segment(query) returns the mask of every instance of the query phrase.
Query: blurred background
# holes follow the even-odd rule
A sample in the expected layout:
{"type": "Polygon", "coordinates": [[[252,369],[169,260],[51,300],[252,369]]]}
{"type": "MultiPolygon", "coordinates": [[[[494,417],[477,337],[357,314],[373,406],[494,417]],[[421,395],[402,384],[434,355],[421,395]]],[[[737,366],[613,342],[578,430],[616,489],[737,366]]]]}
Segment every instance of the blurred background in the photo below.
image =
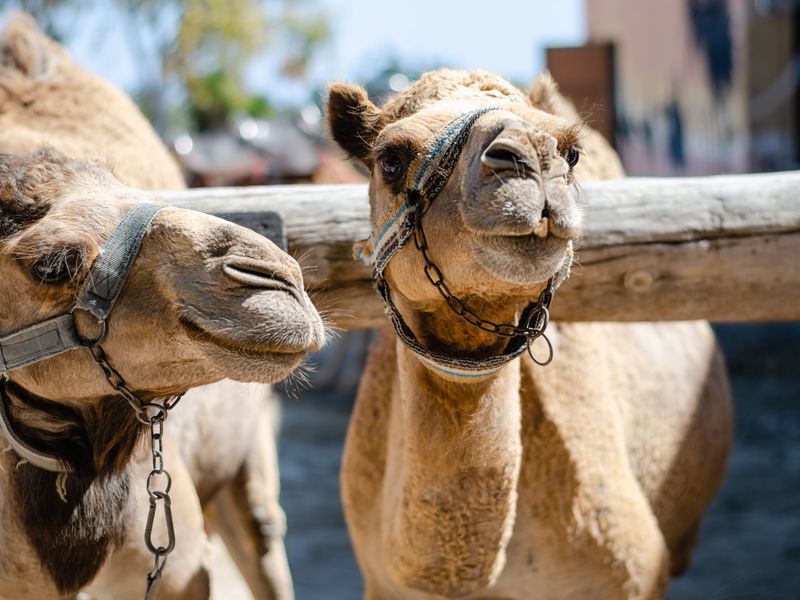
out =
{"type": "MultiPolygon", "coordinates": [[[[792,169],[800,165],[800,0],[515,0],[504,2],[406,0],[396,5],[357,0],[3,0],[2,9],[26,9],[90,71],[122,88],[135,99],[178,158],[191,185],[239,185],[308,182],[330,183],[364,181],[364,173],[342,159],[326,141],[321,110],[326,81],[347,80],[363,83],[376,101],[402,88],[424,71],[441,66],[495,71],[524,88],[546,67],[585,117],[615,145],[630,175],[696,175],[792,169]]],[[[670,600],[727,599],[800,600],[800,324],[794,324],[715,325],[728,359],[737,405],[736,442],[724,488],[706,517],[693,568],[670,587],[670,600]]],[[[314,360],[313,388],[284,401],[281,453],[282,503],[289,519],[288,551],[299,599],[351,600],[360,596],[361,584],[341,514],[337,478],[343,439],[370,332],[345,332],[314,360]]]]}

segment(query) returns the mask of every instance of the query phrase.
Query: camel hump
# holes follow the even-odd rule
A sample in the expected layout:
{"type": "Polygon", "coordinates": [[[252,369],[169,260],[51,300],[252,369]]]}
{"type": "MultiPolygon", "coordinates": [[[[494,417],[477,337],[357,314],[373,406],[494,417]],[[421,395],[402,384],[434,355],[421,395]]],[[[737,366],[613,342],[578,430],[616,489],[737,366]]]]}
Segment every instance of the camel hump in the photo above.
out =
{"type": "Polygon", "coordinates": [[[58,48],[39,27],[33,18],[25,13],[15,12],[8,17],[6,26],[0,35],[0,81],[14,75],[38,81],[46,80],[52,77],[56,71],[60,58],[58,48]]]}

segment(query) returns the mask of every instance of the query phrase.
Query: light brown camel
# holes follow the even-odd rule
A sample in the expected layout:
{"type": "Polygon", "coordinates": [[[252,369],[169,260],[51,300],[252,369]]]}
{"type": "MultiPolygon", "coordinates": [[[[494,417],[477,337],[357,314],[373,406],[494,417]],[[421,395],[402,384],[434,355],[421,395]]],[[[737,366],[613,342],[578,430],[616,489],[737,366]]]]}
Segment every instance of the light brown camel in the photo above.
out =
{"type": "MultiPolygon", "coordinates": [[[[580,129],[552,82],[545,76],[527,96],[499,77],[486,73],[443,70],[429,73],[379,110],[360,87],[340,83],[330,88],[329,125],[338,145],[371,169],[370,197],[372,220],[391,232],[391,217],[401,206],[421,207],[421,231],[409,219],[385,239],[378,235],[358,252],[372,259],[398,333],[384,329],[370,352],[347,437],[341,477],[346,518],[369,599],[491,598],[496,600],[662,598],[669,575],[686,569],[702,515],[722,479],[731,437],[731,405],[726,374],[710,328],[704,323],[636,324],[579,323],[551,325],[547,330],[555,354],[551,364],[539,367],[523,353],[525,337],[499,337],[472,324],[530,324],[532,337],[543,329],[545,316],[537,297],[546,305],[548,279],[566,276],[573,241],[581,235],[581,216],[575,179],[622,176],[618,161],[599,136],[591,132],[581,149],[580,129]],[[434,281],[443,281],[455,298],[448,302],[473,322],[456,315],[424,272],[434,281]],[[402,243],[400,231],[412,236],[392,257],[392,242],[402,243]]],[[[532,351],[543,362],[547,346],[538,338],[532,351]]]]}
{"type": "MultiPolygon", "coordinates": [[[[228,377],[242,381],[271,382],[284,377],[300,364],[306,352],[321,347],[322,323],[302,288],[302,275],[296,262],[267,240],[248,230],[194,211],[166,208],[156,215],[110,317],[103,349],[139,398],[162,398],[228,377]]],[[[1,542],[0,598],[68,598],[91,580],[112,552],[130,555],[128,546],[141,542],[147,499],[142,486],[150,467],[150,452],[140,441],[142,428],[124,398],[115,392],[88,351],[80,348],[9,372],[4,401],[13,426],[30,447],[61,457],[73,471],[60,491],[55,475],[19,459],[3,437],[0,507],[1,542]]],[[[0,304],[0,330],[3,336],[71,310],[76,294],[111,230],[134,206],[153,197],[120,184],[107,170],[48,149],[26,156],[0,155],[0,304]]],[[[159,597],[199,598],[208,593],[200,499],[190,475],[242,440],[216,439],[214,433],[191,455],[200,465],[186,464],[170,440],[165,458],[173,479],[173,501],[179,544],[159,597]]],[[[75,313],[80,336],[94,340],[99,332],[83,311],[75,313]]],[[[140,596],[145,585],[141,584],[113,592],[115,598],[140,596]]],[[[180,438],[206,433],[180,427],[180,438]]],[[[237,411],[232,397],[229,411],[237,411]]]]}
{"type": "MultiPolygon", "coordinates": [[[[180,516],[177,547],[169,563],[160,597],[206,597],[208,581],[202,573],[209,561],[205,527],[220,532],[256,598],[293,598],[292,587],[283,544],[284,516],[278,504],[278,480],[269,386],[227,381],[190,391],[167,422],[168,462],[175,478],[173,494],[180,516]]],[[[183,187],[179,170],[135,105],[122,93],[76,66],[63,49],[43,35],[28,16],[12,18],[2,38],[2,59],[0,63],[0,152],[23,154],[47,144],[71,156],[89,159],[109,166],[123,183],[144,188],[162,189],[183,187]]],[[[98,598],[140,598],[144,589],[143,576],[152,566],[152,559],[142,543],[146,507],[136,504],[124,530],[115,532],[114,549],[88,589],[98,598]]],[[[134,492],[141,492],[150,458],[137,453],[123,474],[134,492]]],[[[235,248],[238,237],[251,235],[218,223],[217,251],[222,255],[235,248]]],[[[95,194],[86,196],[83,202],[98,202],[103,207],[117,199],[95,194]]],[[[38,572],[39,566],[20,561],[16,577],[29,579],[22,566],[38,572]]],[[[219,320],[233,307],[221,307],[219,320]]],[[[75,575],[87,584],[86,572],[75,575]]],[[[53,584],[47,577],[40,584],[45,587],[53,584]]],[[[67,568],[54,562],[47,568],[67,568]]],[[[27,597],[37,597],[33,588],[27,597]]]]}

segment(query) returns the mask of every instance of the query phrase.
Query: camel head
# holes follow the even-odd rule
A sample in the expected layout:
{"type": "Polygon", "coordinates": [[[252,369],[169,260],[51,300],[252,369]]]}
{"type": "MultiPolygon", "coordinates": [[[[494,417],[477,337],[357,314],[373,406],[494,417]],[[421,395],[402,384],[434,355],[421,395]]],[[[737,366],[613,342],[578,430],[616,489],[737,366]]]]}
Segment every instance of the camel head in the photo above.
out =
{"type": "MultiPolygon", "coordinates": [[[[581,234],[581,213],[577,204],[573,171],[580,154],[579,126],[551,113],[549,98],[557,93],[550,78],[542,79],[528,96],[499,77],[486,73],[443,70],[428,73],[381,109],[371,103],[362,87],[338,83],[330,89],[328,120],[333,137],[341,147],[371,170],[370,198],[373,226],[380,220],[395,199],[413,186],[421,158],[441,154],[442,143],[457,124],[475,114],[448,178],[434,198],[422,198],[427,203],[422,221],[431,257],[442,272],[450,290],[469,305],[483,308],[497,318],[512,319],[522,302],[529,301],[557,274],[568,269],[571,258],[571,242],[581,234]]],[[[392,289],[415,310],[433,312],[444,300],[423,274],[424,260],[409,242],[390,261],[384,274],[392,289]]],[[[430,170],[442,170],[442,158],[430,170]]]]}
{"type": "MultiPolygon", "coordinates": [[[[130,388],[146,399],[182,393],[188,388],[227,378],[243,381],[273,382],[285,377],[299,365],[308,351],[319,349],[324,338],[321,320],[305,293],[299,264],[269,241],[251,231],[199,212],[166,207],[155,215],[110,316],[103,348],[130,388]]],[[[124,186],[105,169],[83,161],[68,158],[49,148],[24,156],[0,155],[0,307],[0,337],[71,310],[88,272],[113,228],[138,204],[153,201],[152,196],[124,186]]],[[[11,372],[11,383],[41,398],[78,403],[109,396],[115,393],[88,351],[79,348],[11,372]]],[[[100,335],[99,325],[89,312],[75,311],[75,328],[82,339],[93,339],[100,335]]]]}

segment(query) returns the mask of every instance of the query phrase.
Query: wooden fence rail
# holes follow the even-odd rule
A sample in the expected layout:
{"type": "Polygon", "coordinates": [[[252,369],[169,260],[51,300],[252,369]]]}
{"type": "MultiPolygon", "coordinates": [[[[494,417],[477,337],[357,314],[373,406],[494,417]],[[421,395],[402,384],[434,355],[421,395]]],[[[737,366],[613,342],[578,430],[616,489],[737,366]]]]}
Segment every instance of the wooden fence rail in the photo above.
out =
{"type": "MultiPolygon", "coordinates": [[[[578,265],[558,293],[553,312],[555,319],[613,321],[699,319],[718,321],[755,321],[800,320],[800,172],[774,174],[722,176],[695,178],[630,178],[622,180],[584,183],[580,193],[586,209],[585,233],[577,248],[578,265]]],[[[367,188],[363,185],[300,185],[238,188],[207,188],[162,194],[172,204],[220,215],[250,226],[266,211],[277,211],[285,221],[290,252],[306,267],[305,277],[318,305],[329,310],[337,326],[348,328],[374,327],[385,323],[381,305],[371,288],[369,268],[351,258],[352,243],[370,234],[367,188]]]]}

